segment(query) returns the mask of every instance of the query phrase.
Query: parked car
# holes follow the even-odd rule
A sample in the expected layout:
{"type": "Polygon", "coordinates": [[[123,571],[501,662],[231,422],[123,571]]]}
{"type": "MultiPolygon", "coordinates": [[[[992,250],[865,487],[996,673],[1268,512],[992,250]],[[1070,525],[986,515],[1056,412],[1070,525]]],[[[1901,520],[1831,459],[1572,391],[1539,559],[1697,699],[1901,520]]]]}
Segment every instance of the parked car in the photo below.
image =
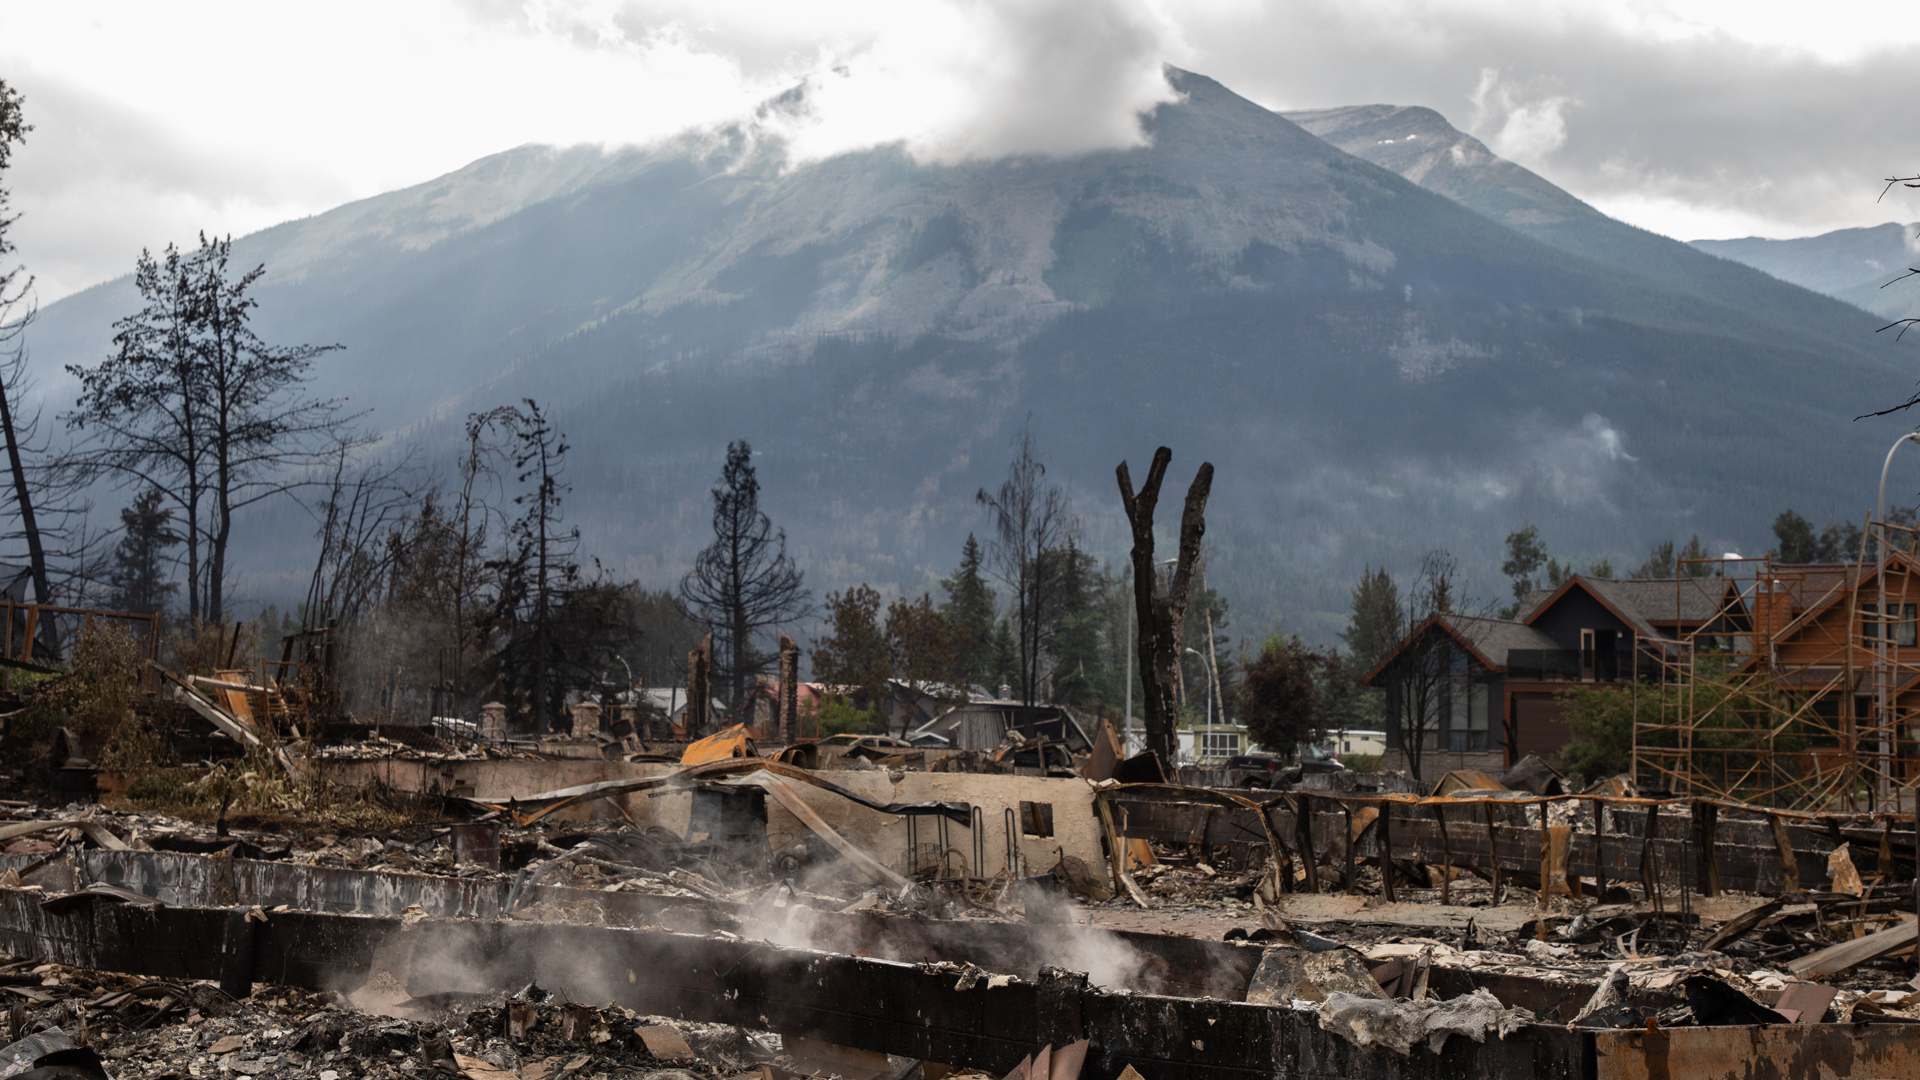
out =
{"type": "Polygon", "coordinates": [[[1236,787],[1268,788],[1272,786],[1281,772],[1287,768],[1287,763],[1279,757],[1266,754],[1247,754],[1231,757],[1226,764],[1230,785],[1236,787]]]}
{"type": "Polygon", "coordinates": [[[902,739],[883,735],[837,734],[818,743],[818,753],[821,759],[840,757],[864,757],[870,759],[878,759],[890,757],[918,749],[902,739]]]}
{"type": "Polygon", "coordinates": [[[1332,754],[1311,746],[1301,746],[1299,763],[1291,764],[1272,754],[1250,754],[1233,756],[1226,764],[1231,787],[1270,788],[1295,783],[1302,775],[1343,771],[1345,766],[1332,754]]]}

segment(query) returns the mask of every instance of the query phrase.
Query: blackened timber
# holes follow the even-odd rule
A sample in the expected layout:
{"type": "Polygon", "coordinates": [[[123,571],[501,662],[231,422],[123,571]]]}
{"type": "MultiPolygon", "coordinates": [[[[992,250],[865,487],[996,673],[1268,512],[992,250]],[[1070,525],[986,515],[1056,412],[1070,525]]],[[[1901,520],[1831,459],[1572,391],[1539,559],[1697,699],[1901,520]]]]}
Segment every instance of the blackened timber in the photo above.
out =
{"type": "MultiPolygon", "coordinates": [[[[564,989],[573,1000],[611,1003],[651,1014],[808,1036],[848,1046],[1003,1073],[1047,1039],[1077,1031],[1093,1041],[1085,1076],[1109,1080],[1129,1066],[1158,1080],[1265,1080],[1367,1076],[1390,1080],[1570,1080],[1591,1075],[1591,1034],[1536,1024],[1503,1040],[1450,1039],[1443,1053],[1398,1056],[1357,1046],[1317,1027],[1317,1013],[1237,1002],[1109,992],[1047,974],[1047,1001],[1033,981],[958,989],[954,968],[784,948],[751,941],[622,928],[504,920],[421,920],[308,912],[274,912],[258,927],[251,981],[313,988],[352,989],[366,978],[375,954],[411,956],[400,982],[415,997],[452,991],[489,992],[536,982],[564,989]]],[[[163,977],[212,978],[231,962],[222,947],[229,910],[95,903],[59,916],[43,909],[35,892],[0,889],[0,949],[72,966],[163,977]]]]}

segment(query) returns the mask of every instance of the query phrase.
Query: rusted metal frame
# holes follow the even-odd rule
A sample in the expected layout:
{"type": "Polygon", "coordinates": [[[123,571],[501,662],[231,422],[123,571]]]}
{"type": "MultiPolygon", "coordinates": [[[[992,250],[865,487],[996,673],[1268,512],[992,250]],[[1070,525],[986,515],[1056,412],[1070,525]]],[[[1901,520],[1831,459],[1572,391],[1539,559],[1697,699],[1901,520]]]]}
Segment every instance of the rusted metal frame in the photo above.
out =
{"type": "Polygon", "coordinates": [[[1697,865],[1696,877],[1707,897],[1717,896],[1721,892],[1720,873],[1714,850],[1717,837],[1718,806],[1709,800],[1693,803],[1692,814],[1697,865]]]}
{"type": "Polygon", "coordinates": [[[1662,914],[1664,907],[1658,866],[1653,857],[1653,846],[1658,834],[1659,806],[1654,804],[1649,810],[1641,857],[1641,879],[1645,896],[1652,905],[1656,914],[1662,914]]]}
{"type": "MultiPolygon", "coordinates": [[[[1540,863],[1540,887],[1538,893],[1538,902],[1541,912],[1546,910],[1553,880],[1552,875],[1553,870],[1548,808],[1545,803],[1539,803],[1538,808],[1540,815],[1539,837],[1540,863]]],[[[1543,934],[1545,925],[1542,921],[1541,926],[1543,934]]]]}
{"type": "Polygon", "coordinates": [[[1356,891],[1356,868],[1355,849],[1357,838],[1352,831],[1353,817],[1351,809],[1344,803],[1339,807],[1344,819],[1344,826],[1341,831],[1343,859],[1342,884],[1344,893],[1351,895],[1356,891]]]}
{"type": "Polygon", "coordinates": [[[1266,843],[1269,856],[1276,865],[1284,865],[1286,858],[1285,849],[1266,811],[1268,807],[1283,802],[1284,797],[1259,802],[1235,793],[1212,789],[1156,784],[1129,784],[1102,789],[1123,802],[1134,797],[1162,801],[1209,803],[1218,806],[1249,812],[1260,824],[1260,834],[1266,843]]]}
{"type": "Polygon", "coordinates": [[[1483,804],[1487,835],[1487,845],[1488,865],[1493,902],[1497,904],[1501,902],[1503,895],[1499,864],[1495,843],[1495,830],[1491,802],[1487,802],[1483,804]]]}
{"type": "Polygon", "coordinates": [[[1441,840],[1442,856],[1442,865],[1441,904],[1446,905],[1451,903],[1450,892],[1453,865],[1451,844],[1446,824],[1445,807],[1437,805],[1432,808],[1441,840]]]}
{"type": "MultiPolygon", "coordinates": [[[[521,825],[531,824],[563,808],[617,795],[635,793],[660,787],[762,771],[806,783],[881,812],[897,812],[824,779],[813,772],[770,758],[753,757],[728,759],[687,767],[665,775],[599,782],[567,788],[505,803],[468,799],[462,801],[483,809],[509,813],[521,825]]],[[[966,825],[971,819],[970,809],[963,803],[934,804],[957,823],[966,825]]]]}
{"type": "Polygon", "coordinates": [[[1809,1077],[1836,1076],[1909,1077],[1920,1074],[1920,1044],[1903,1025],[1787,1025],[1665,1028],[1654,1030],[1601,1031],[1594,1035],[1594,1077],[1598,1080],[1796,1080],[1809,1077]]]}
{"type": "MultiPolygon", "coordinates": [[[[1416,860],[1437,865],[1450,856],[1452,864],[1489,876],[1492,861],[1498,860],[1509,883],[1532,884],[1536,879],[1541,843],[1538,825],[1494,825],[1491,842],[1494,853],[1489,855],[1484,823],[1450,818],[1444,839],[1436,821],[1395,815],[1394,843],[1398,852],[1413,848],[1416,860]]],[[[1693,857],[1694,841],[1656,834],[1649,857],[1645,839],[1638,834],[1639,818],[1628,828],[1615,816],[1607,826],[1613,831],[1612,842],[1596,848],[1593,834],[1585,829],[1567,836],[1567,866],[1584,870],[1604,856],[1608,882],[1637,878],[1643,857],[1674,866],[1693,857]]],[[[1725,839],[1733,824],[1721,818],[1715,852],[1722,890],[1772,893],[1780,888],[1777,848],[1770,832],[1757,822],[1749,832],[1762,843],[1732,844],[1725,839]]],[[[1342,816],[1328,811],[1312,827],[1330,837],[1341,828],[1342,816]]],[[[1860,849],[1860,866],[1869,868],[1875,859],[1871,848],[1860,849]]],[[[1811,859],[1826,849],[1823,838],[1807,857],[1811,859]]],[[[1896,842],[1904,844],[1905,833],[1898,833],[1896,842]]],[[[1905,860],[1904,845],[1895,853],[1905,860]]],[[[1482,812],[1497,804],[1487,803],[1482,812]]]]}
{"type": "Polygon", "coordinates": [[[1096,811],[1103,828],[1103,838],[1107,850],[1114,894],[1120,897],[1129,896],[1125,863],[1124,842],[1116,823],[1108,792],[1098,790],[1095,794],[1096,811]]]}
{"type": "Polygon", "coordinates": [[[1379,803],[1378,829],[1379,833],[1379,857],[1384,897],[1388,903],[1397,902],[1393,878],[1394,874],[1392,847],[1391,822],[1393,799],[1382,799],[1379,803]]]}
{"type": "Polygon", "coordinates": [[[1294,796],[1295,827],[1296,841],[1304,866],[1306,883],[1309,892],[1316,893],[1320,892],[1317,855],[1313,849],[1312,834],[1313,811],[1311,795],[1302,792],[1294,796]]]}
{"type": "MultiPolygon", "coordinates": [[[[1792,844],[1785,825],[1778,814],[1769,814],[1768,819],[1770,831],[1774,839],[1782,875],[1782,892],[1790,892],[1798,889],[1798,875],[1797,854],[1792,844]]],[[[1917,842],[1920,842],[1920,833],[1917,833],[1917,842]]]]}
{"type": "Polygon", "coordinates": [[[1602,800],[1595,798],[1592,804],[1594,823],[1593,839],[1594,847],[1593,860],[1596,901],[1604,902],[1607,889],[1607,874],[1604,855],[1604,837],[1606,806],[1602,800]]]}

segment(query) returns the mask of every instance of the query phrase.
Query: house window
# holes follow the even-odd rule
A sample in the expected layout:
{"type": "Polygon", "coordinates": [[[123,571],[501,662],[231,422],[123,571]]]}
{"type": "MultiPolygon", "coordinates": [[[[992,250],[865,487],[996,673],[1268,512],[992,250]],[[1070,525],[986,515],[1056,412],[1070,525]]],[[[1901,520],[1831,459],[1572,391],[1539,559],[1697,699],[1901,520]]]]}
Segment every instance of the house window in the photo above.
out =
{"type": "Polygon", "coordinates": [[[1202,736],[1203,757],[1228,757],[1236,755],[1240,752],[1240,733],[1236,731],[1203,731],[1202,736]]]}
{"type": "MultiPolygon", "coordinates": [[[[1888,614],[1895,622],[1891,640],[1895,646],[1914,646],[1920,643],[1920,603],[1889,604],[1888,614]]],[[[1862,605],[1862,640],[1871,645],[1879,640],[1882,621],[1877,603],[1862,605]]]]}
{"type": "Polygon", "coordinates": [[[1053,836],[1053,808],[1051,804],[1028,801],[1021,801],[1018,807],[1024,836],[1046,838],[1053,836]]]}
{"type": "Polygon", "coordinates": [[[1448,751],[1465,752],[1486,750],[1489,721],[1490,689],[1487,683],[1468,680],[1455,686],[1450,696],[1450,720],[1446,734],[1448,751]]]}

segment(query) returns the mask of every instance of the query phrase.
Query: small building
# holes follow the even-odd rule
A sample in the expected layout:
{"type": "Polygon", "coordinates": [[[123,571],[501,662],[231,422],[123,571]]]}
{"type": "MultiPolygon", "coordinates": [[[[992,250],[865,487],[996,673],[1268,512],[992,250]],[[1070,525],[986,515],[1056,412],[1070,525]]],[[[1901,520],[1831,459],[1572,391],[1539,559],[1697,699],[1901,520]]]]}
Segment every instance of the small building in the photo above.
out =
{"type": "Polygon", "coordinates": [[[1178,730],[1178,751],[1181,763],[1207,767],[1220,767],[1230,758],[1246,752],[1251,745],[1244,725],[1228,722],[1200,723],[1178,730]]]}
{"type": "Polygon", "coordinates": [[[1385,731],[1360,729],[1329,729],[1324,731],[1317,745],[1337,756],[1355,755],[1373,757],[1383,756],[1387,748],[1385,731]]]}

